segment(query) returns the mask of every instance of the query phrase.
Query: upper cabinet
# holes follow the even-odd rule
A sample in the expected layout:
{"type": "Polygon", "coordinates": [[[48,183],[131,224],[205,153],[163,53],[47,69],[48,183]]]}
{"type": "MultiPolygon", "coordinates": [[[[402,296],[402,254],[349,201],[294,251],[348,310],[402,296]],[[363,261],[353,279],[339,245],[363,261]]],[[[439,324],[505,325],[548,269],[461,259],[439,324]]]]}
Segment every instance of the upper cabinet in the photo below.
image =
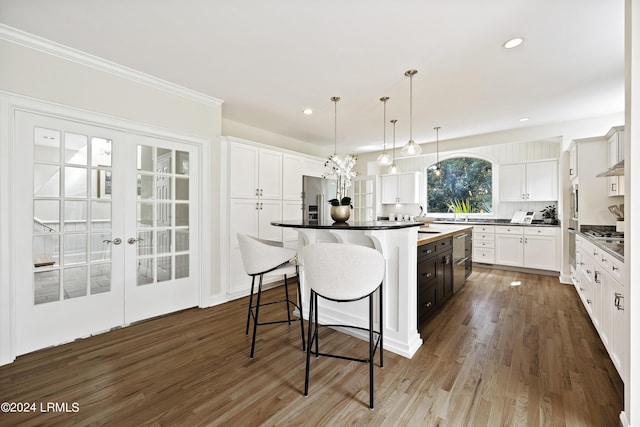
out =
{"type": "Polygon", "coordinates": [[[230,145],[230,180],[229,185],[231,198],[252,198],[259,197],[263,199],[282,199],[282,178],[281,174],[282,162],[282,153],[277,151],[233,142],[230,145]]]}
{"type": "Polygon", "coordinates": [[[420,174],[417,172],[408,173],[384,175],[381,176],[381,204],[415,204],[419,203],[419,178],[420,174]]]}
{"type": "MultiPolygon", "coordinates": [[[[609,133],[608,142],[608,167],[611,167],[623,160],[624,160],[624,131],[614,127],[609,133]]],[[[620,176],[607,176],[608,184],[608,196],[624,196],[624,177],[620,176]]]]}
{"type": "Polygon", "coordinates": [[[500,201],[551,201],[558,200],[558,168],[557,161],[552,160],[527,163],[501,165],[499,169],[499,189],[500,201]]]}

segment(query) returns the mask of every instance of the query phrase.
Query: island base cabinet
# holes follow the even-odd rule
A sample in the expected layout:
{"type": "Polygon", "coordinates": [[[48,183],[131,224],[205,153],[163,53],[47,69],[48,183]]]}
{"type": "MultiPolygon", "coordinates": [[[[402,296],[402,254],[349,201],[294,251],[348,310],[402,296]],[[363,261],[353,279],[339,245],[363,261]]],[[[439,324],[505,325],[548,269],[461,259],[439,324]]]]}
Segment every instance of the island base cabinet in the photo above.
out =
{"type": "Polygon", "coordinates": [[[446,238],[418,247],[417,270],[418,302],[417,310],[418,312],[418,325],[446,301],[453,293],[453,283],[452,242],[452,238],[446,238]]]}

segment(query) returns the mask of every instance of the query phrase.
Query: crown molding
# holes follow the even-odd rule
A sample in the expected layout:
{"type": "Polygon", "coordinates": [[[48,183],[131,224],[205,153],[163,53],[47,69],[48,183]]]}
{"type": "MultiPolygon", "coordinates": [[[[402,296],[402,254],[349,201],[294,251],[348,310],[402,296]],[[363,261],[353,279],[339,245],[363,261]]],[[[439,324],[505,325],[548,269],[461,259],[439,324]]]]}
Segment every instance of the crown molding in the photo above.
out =
{"type": "Polygon", "coordinates": [[[0,39],[20,45],[85,66],[129,80],[174,95],[211,106],[219,107],[224,101],[152,76],[87,53],[3,24],[0,24],[0,39]]]}

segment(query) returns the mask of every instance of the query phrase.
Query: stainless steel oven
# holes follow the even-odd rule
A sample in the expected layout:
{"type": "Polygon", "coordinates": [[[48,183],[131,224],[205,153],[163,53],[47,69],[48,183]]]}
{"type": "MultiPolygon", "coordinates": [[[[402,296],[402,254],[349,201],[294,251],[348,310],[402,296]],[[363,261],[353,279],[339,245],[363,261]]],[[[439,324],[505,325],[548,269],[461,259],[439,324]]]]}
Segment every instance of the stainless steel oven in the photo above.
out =
{"type": "Polygon", "coordinates": [[[571,218],[577,220],[579,217],[579,193],[578,184],[576,183],[571,185],[571,189],[570,210],[571,214],[571,218]]]}

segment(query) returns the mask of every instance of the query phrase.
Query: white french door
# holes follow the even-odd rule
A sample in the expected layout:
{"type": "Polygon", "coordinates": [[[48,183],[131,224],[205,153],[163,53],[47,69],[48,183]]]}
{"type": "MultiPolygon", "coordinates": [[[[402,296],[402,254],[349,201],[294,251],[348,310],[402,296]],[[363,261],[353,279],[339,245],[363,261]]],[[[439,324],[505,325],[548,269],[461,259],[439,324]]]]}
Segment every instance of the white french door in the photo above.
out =
{"type": "Polygon", "coordinates": [[[198,190],[197,151],[192,145],[18,110],[15,116],[15,155],[21,162],[15,181],[13,210],[16,233],[24,238],[16,239],[15,331],[16,355],[80,338],[139,320],[198,305],[197,261],[197,234],[198,190]]]}

